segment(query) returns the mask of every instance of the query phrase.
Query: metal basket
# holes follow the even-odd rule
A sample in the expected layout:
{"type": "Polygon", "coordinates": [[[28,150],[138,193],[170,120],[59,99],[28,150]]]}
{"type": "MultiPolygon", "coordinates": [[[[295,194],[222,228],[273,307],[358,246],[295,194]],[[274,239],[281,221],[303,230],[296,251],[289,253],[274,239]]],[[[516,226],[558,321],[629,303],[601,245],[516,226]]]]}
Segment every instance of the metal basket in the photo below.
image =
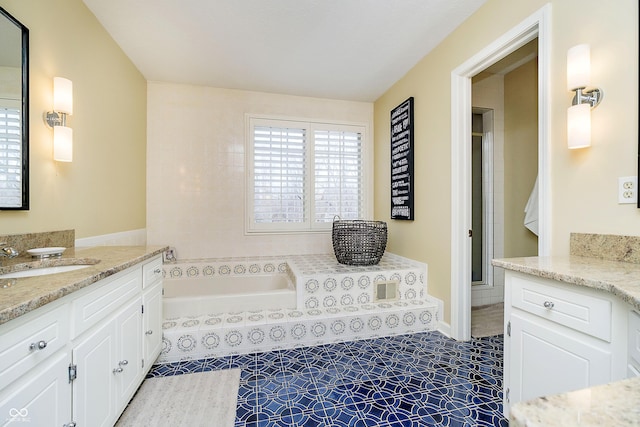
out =
{"type": "Polygon", "coordinates": [[[349,265],[374,265],[378,264],[385,251],[387,239],[387,222],[379,221],[355,220],[334,220],[332,230],[332,242],[335,255],[339,263],[349,265]]]}

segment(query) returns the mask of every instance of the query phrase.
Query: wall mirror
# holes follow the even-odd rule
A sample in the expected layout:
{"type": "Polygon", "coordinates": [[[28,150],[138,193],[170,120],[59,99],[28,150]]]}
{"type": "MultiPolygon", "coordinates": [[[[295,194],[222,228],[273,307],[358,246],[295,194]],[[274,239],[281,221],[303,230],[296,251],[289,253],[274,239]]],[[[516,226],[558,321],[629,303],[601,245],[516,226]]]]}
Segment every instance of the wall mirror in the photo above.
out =
{"type": "Polygon", "coordinates": [[[29,108],[28,29],[6,11],[0,7],[0,210],[29,210],[29,204],[29,133],[29,108]]]}

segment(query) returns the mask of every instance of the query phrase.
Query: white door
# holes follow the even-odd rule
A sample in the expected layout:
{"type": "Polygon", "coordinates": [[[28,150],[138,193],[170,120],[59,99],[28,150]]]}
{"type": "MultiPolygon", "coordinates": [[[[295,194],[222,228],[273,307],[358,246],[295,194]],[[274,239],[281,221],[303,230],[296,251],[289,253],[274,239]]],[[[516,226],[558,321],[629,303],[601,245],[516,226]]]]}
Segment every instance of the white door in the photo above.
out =
{"type": "Polygon", "coordinates": [[[142,318],[141,309],[142,303],[141,298],[137,298],[125,307],[120,313],[117,318],[117,335],[118,339],[117,356],[113,367],[116,371],[115,375],[116,379],[117,396],[116,407],[118,411],[122,407],[130,400],[137,388],[140,382],[142,373],[142,340],[140,333],[142,326],[142,318]]]}
{"type": "Polygon", "coordinates": [[[511,325],[511,337],[504,343],[510,345],[510,382],[509,401],[511,405],[517,402],[541,396],[550,395],[580,389],[611,381],[611,368],[612,358],[611,353],[604,351],[585,342],[586,337],[581,334],[567,330],[556,324],[540,319],[529,318],[513,312],[510,317],[511,325]]]}
{"type": "Polygon", "coordinates": [[[145,363],[145,368],[154,363],[161,350],[162,342],[162,281],[144,293],[143,298],[143,305],[144,309],[143,318],[144,325],[143,330],[144,332],[143,351],[145,363]]]}
{"type": "Polygon", "coordinates": [[[73,350],[73,362],[77,367],[77,377],[73,384],[73,417],[78,426],[111,426],[116,415],[115,387],[116,375],[113,371],[116,358],[116,344],[115,340],[116,322],[113,320],[106,323],[101,327],[93,331],[78,345],[73,350]]]}
{"type": "Polygon", "coordinates": [[[61,426],[72,421],[71,412],[71,389],[68,379],[68,373],[70,358],[66,351],[62,351],[51,357],[49,361],[42,363],[35,368],[24,378],[15,383],[12,387],[4,390],[0,396],[0,422],[2,426],[8,425],[17,426],[44,426],[49,425],[61,426]]]}

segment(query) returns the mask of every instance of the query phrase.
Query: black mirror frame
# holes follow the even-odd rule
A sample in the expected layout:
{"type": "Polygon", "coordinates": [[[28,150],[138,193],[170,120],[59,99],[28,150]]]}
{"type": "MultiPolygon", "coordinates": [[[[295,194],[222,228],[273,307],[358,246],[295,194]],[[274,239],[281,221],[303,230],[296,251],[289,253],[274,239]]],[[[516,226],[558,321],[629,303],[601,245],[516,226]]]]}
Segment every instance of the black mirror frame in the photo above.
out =
{"type": "Polygon", "coordinates": [[[0,14],[16,25],[21,32],[22,47],[21,52],[22,56],[21,65],[22,103],[21,101],[22,113],[21,127],[22,137],[22,202],[20,207],[6,207],[0,206],[0,210],[29,210],[29,32],[28,28],[16,19],[4,9],[0,6],[0,14]]]}

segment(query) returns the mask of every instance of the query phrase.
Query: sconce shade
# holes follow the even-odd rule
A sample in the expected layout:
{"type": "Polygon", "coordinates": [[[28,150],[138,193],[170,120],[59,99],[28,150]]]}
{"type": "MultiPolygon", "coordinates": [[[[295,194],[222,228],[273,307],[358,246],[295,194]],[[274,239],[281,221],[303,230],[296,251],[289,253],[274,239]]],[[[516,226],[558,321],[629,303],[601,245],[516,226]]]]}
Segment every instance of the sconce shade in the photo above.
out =
{"type": "Polygon", "coordinates": [[[590,104],[585,103],[571,106],[567,111],[567,128],[568,148],[573,149],[589,147],[591,144],[591,116],[590,112],[591,108],[590,104]]]}
{"type": "Polygon", "coordinates": [[[73,113],[73,86],[72,81],[61,77],[54,77],[54,86],[53,107],[54,111],[72,115],[73,113]]]}
{"type": "Polygon", "coordinates": [[[590,46],[587,44],[580,44],[569,49],[567,55],[567,82],[568,90],[572,91],[578,88],[584,88],[590,85],[590,46]]]}
{"type": "Polygon", "coordinates": [[[71,162],[73,158],[73,129],[65,126],[54,126],[53,131],[54,131],[53,148],[53,156],[55,161],[67,162],[71,162]]]}

